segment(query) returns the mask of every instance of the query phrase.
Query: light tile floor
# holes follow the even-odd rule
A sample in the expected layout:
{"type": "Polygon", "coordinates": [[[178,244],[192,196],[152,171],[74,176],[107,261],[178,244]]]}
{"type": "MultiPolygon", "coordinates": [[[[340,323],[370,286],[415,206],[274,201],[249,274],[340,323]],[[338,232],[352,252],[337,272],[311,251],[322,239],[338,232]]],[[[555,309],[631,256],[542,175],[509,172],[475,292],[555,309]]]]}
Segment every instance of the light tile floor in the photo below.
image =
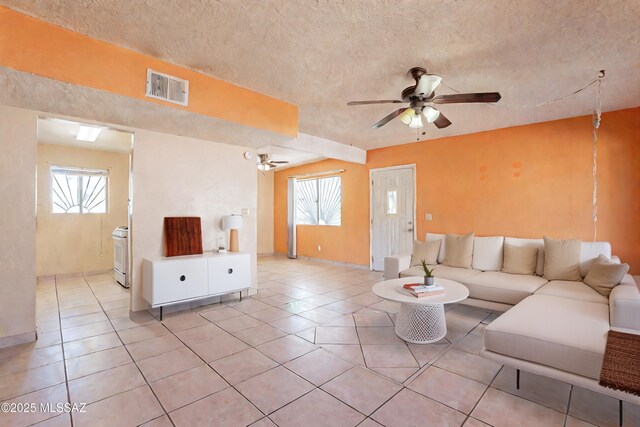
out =
{"type": "MultiPolygon", "coordinates": [[[[461,305],[447,306],[448,340],[428,345],[407,344],[395,336],[392,325],[399,305],[381,300],[370,291],[372,284],[383,279],[380,273],[280,257],[259,258],[259,292],[256,296],[169,314],[162,323],[146,312],[128,315],[129,293],[105,275],[39,281],[37,288],[37,320],[40,336],[38,342],[0,350],[0,401],[15,403],[86,403],[85,411],[68,414],[38,410],[20,413],[0,413],[0,426],[128,426],[247,426],[434,426],[455,425],[476,426],[559,426],[618,425],[617,401],[570,385],[522,372],[520,391],[515,389],[515,371],[479,357],[484,327],[500,314],[461,305]]],[[[625,403],[625,426],[640,426],[640,407],[625,403]]]]}

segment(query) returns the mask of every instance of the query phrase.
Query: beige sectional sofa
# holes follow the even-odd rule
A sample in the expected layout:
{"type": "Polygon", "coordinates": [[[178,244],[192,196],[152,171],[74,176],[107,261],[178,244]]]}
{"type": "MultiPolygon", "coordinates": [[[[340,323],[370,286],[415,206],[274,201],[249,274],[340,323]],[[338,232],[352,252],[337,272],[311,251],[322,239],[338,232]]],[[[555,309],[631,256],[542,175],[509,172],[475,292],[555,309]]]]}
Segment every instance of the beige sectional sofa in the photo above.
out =
{"type": "MultiPolygon", "coordinates": [[[[438,264],[431,265],[435,276],[458,281],[469,289],[469,298],[461,303],[506,312],[485,328],[483,356],[510,366],[554,378],[626,401],[640,404],[640,398],[630,394],[605,388],[598,385],[608,332],[611,328],[640,334],[640,290],[631,276],[627,274],[621,283],[614,288],[608,298],[581,281],[548,280],[544,278],[544,239],[525,239],[505,237],[474,237],[472,268],[459,268],[442,265],[446,255],[445,235],[428,233],[427,240],[442,240],[438,257],[438,264]],[[535,275],[510,274],[502,272],[504,244],[539,248],[535,275]]],[[[410,267],[411,255],[385,257],[385,279],[424,275],[421,267],[410,267]]],[[[586,276],[593,261],[601,254],[616,260],[611,254],[611,245],[607,242],[583,242],[580,251],[580,271],[582,278],[586,276]]]]}

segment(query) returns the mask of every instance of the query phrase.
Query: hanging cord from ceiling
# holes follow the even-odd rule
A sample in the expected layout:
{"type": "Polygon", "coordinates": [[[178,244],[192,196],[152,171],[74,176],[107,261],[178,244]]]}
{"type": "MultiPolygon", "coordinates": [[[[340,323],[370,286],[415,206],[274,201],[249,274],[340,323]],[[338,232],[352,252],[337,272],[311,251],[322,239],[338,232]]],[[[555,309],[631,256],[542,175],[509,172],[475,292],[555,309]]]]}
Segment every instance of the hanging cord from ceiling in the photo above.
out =
{"type": "Polygon", "coordinates": [[[596,241],[597,237],[597,182],[597,132],[601,122],[601,84],[604,77],[604,70],[602,70],[599,75],[597,80],[596,101],[596,108],[592,116],[593,132],[593,212],[592,216],[593,222],[593,240],[596,241]]]}
{"type": "MultiPolygon", "coordinates": [[[[605,75],[605,70],[600,70],[597,77],[584,86],[572,92],[560,97],[554,99],[541,102],[537,104],[515,104],[491,103],[485,104],[493,107],[511,109],[522,109],[535,108],[559,102],[578,94],[586,90],[593,85],[598,84],[598,91],[601,80],[605,75]]],[[[463,93],[441,81],[440,85],[445,87],[456,93],[463,93]]]]}

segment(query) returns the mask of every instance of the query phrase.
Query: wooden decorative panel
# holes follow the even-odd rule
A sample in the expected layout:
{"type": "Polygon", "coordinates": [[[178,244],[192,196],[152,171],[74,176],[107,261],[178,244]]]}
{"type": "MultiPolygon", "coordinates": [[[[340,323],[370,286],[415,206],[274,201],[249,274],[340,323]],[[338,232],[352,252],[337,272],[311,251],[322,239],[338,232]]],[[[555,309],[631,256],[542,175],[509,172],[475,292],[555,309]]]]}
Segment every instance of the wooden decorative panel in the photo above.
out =
{"type": "Polygon", "coordinates": [[[200,254],[203,254],[202,240],[201,221],[201,217],[164,217],[164,224],[166,247],[166,257],[200,254]]]}

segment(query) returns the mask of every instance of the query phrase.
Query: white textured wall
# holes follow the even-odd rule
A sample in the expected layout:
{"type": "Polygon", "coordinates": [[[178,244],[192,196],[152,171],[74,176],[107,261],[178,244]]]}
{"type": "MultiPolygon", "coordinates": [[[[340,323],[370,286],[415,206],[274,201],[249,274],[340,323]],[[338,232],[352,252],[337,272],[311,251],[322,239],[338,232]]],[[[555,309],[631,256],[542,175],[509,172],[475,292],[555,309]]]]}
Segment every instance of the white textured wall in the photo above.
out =
{"type": "Polygon", "coordinates": [[[113,241],[111,235],[114,227],[128,224],[129,163],[129,154],[38,143],[38,189],[37,194],[38,202],[37,216],[38,224],[36,236],[37,252],[37,276],[59,274],[108,270],[113,268],[113,241]],[[53,165],[109,170],[108,199],[108,212],[104,214],[53,214],[51,206],[51,179],[50,168],[53,165]]]}
{"type": "Polygon", "coordinates": [[[257,201],[257,254],[270,254],[274,252],[274,172],[270,171],[265,173],[258,171],[257,192],[258,190],[257,201]]]}
{"type": "Polygon", "coordinates": [[[227,234],[221,230],[221,216],[233,213],[240,214],[243,208],[249,208],[249,216],[245,217],[244,226],[239,235],[240,251],[251,253],[253,287],[256,287],[256,259],[257,243],[256,226],[257,184],[255,160],[245,160],[243,154],[247,148],[148,131],[135,130],[132,170],[133,180],[132,243],[133,247],[132,270],[132,311],[138,311],[149,307],[141,296],[142,258],[164,256],[163,218],[169,216],[198,216],[202,217],[203,246],[206,251],[216,247],[216,236],[227,234]]]}
{"type": "Polygon", "coordinates": [[[0,347],[35,340],[35,273],[36,269],[35,230],[36,134],[37,116],[35,112],[4,106],[0,106],[0,205],[2,211],[0,217],[0,347]]]}

